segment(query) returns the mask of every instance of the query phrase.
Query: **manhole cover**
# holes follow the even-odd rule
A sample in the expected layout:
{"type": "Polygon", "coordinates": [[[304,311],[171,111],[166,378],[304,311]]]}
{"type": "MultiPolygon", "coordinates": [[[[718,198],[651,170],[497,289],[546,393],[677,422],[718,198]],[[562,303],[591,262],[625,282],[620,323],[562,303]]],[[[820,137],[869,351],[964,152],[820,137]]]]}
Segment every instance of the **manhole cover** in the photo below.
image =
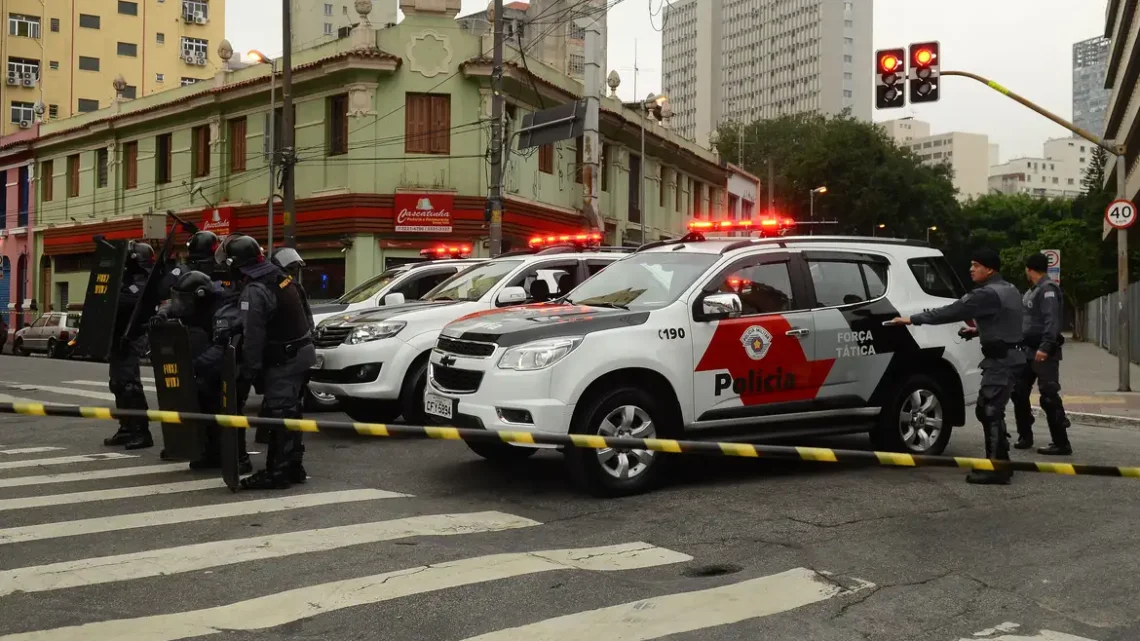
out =
{"type": "Polygon", "coordinates": [[[742,567],[732,564],[714,564],[710,565],[700,566],[683,570],[681,574],[686,577],[697,578],[712,577],[733,574],[742,570],[742,567]]]}

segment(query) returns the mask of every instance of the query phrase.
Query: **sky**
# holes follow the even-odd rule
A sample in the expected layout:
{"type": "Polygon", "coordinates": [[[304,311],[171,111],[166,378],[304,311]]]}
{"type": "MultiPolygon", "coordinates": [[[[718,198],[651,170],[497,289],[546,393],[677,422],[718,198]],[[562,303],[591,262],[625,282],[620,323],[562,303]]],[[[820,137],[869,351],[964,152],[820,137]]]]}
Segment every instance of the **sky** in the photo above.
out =
{"type": "MultiPolygon", "coordinates": [[[[1072,43],[1103,34],[1106,0],[875,0],[874,48],[904,47],[913,42],[939,40],[943,68],[973,72],[990,78],[1064,118],[1071,118],[1072,43]]],[[[1044,140],[1069,135],[1063,128],[971,79],[944,78],[941,99],[936,103],[872,113],[875,121],[909,116],[932,123],[932,134],[956,131],[984,134],[1000,145],[1001,162],[1017,157],[1041,155],[1044,140]]],[[[635,100],[634,83],[635,53],[638,69],[636,94],[660,93],[661,4],[669,0],[625,0],[609,11],[608,64],[623,77],[619,93],[624,100],[635,100]]],[[[227,37],[239,53],[255,48],[276,56],[281,50],[280,3],[231,0],[226,7],[227,37]]],[[[487,8],[487,0],[462,0],[463,15],[487,8]]]]}

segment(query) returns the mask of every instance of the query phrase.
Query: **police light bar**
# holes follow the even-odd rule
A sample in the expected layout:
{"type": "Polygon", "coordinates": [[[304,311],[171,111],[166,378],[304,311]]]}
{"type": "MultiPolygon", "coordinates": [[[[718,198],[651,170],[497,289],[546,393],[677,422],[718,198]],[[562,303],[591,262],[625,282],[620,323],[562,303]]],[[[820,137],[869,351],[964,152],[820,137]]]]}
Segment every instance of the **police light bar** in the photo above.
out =
{"type": "Polygon", "coordinates": [[[530,248],[539,248],[552,245],[569,244],[581,246],[593,246],[600,245],[602,238],[601,233],[597,232],[585,233],[556,235],[536,236],[531,238],[528,243],[530,248]]]}
{"type": "Polygon", "coordinates": [[[717,221],[701,220],[691,221],[688,225],[689,231],[750,231],[756,229],[766,230],[783,229],[796,226],[796,221],[791,218],[767,217],[762,219],[752,220],[721,220],[717,221]]]}
{"type": "Polygon", "coordinates": [[[420,255],[432,258],[459,258],[468,257],[471,252],[471,245],[441,245],[436,247],[421,250],[420,255]]]}

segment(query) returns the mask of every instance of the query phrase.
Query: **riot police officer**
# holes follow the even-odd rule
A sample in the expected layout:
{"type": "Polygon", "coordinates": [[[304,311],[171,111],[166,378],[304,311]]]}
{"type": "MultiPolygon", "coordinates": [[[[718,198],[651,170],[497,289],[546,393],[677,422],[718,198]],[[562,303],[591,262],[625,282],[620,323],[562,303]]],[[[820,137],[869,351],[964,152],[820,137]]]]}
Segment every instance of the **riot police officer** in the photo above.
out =
{"type": "MultiPolygon", "coordinates": [[[[109,389],[115,397],[116,409],[149,410],[140,375],[140,358],[145,348],[145,335],[132,339],[122,336],[116,338],[109,355],[109,389]]],[[[148,277],[156,262],[156,253],[148,243],[132,241],[129,246],[120,293],[116,324],[117,332],[123,332],[135,308],[143,296],[148,277]]],[[[154,445],[147,418],[121,418],[119,428],[113,436],[104,440],[106,446],[124,446],[129,450],[148,448],[154,445]]]]}
{"type": "MultiPolygon", "coordinates": [[[[224,291],[221,284],[213,281],[208,275],[199,271],[191,271],[182,275],[172,288],[170,314],[185,326],[189,335],[199,406],[202,413],[213,414],[222,413],[222,370],[225,348],[228,343],[228,332],[220,336],[215,331],[215,317],[228,305],[231,314],[237,309],[235,296],[224,291]]],[[[200,458],[190,462],[190,469],[208,469],[221,467],[220,446],[220,426],[212,423],[205,426],[206,446],[200,458]]],[[[244,438],[239,440],[241,447],[239,455],[239,473],[249,473],[252,469],[244,438]]]]}
{"type": "Polygon", "coordinates": [[[1072,455],[1072,449],[1066,431],[1070,424],[1067,418],[1060,395],[1059,366],[1062,358],[1061,347],[1065,338],[1060,334],[1062,319],[1062,293],[1059,285],[1048,276],[1048,263],[1044,254],[1036,253],[1028,257],[1025,264],[1026,275],[1031,285],[1023,297],[1024,317],[1023,324],[1025,337],[1024,346],[1027,359],[1013,396],[1013,402],[1019,438],[1014,448],[1027,449],[1033,446],[1032,426],[1034,422],[1029,396],[1035,381],[1040,393],[1040,405],[1045,415],[1052,441],[1047,447],[1039,448],[1038,453],[1045,455],[1072,455]]]}
{"type": "MultiPolygon", "coordinates": [[[[975,320],[977,325],[976,334],[981,339],[983,359],[981,365],[983,374],[976,409],[976,415],[984,430],[986,458],[1009,461],[1009,446],[1005,418],[1005,409],[1025,361],[1019,348],[1023,340],[1021,296],[1017,289],[1000,275],[1001,262],[999,255],[991,249],[981,249],[972,254],[970,270],[971,279],[979,286],[954,303],[906,318],[895,318],[894,323],[921,325],[936,325],[975,320]]],[[[970,484],[1009,484],[1013,471],[984,471],[974,470],[966,478],[970,484]]],[[[974,330],[963,330],[962,336],[973,336],[974,330]]]]}
{"type": "MultiPolygon", "coordinates": [[[[231,236],[223,246],[227,264],[241,288],[240,305],[244,316],[241,355],[242,379],[263,394],[260,416],[283,419],[302,417],[301,406],[302,390],[308,370],[317,361],[311,335],[312,319],[299,286],[274,263],[266,261],[256,240],[247,236],[231,236]]],[[[304,448],[301,433],[280,428],[270,430],[265,469],[242,480],[242,487],[249,489],[283,489],[306,480],[306,474],[302,462],[304,448]]]]}
{"type": "Polygon", "coordinates": [[[214,232],[206,231],[198,231],[191,236],[187,243],[188,257],[188,266],[193,270],[201,272],[215,280],[219,280],[221,275],[220,265],[216,262],[216,253],[220,243],[220,239],[214,232]]]}

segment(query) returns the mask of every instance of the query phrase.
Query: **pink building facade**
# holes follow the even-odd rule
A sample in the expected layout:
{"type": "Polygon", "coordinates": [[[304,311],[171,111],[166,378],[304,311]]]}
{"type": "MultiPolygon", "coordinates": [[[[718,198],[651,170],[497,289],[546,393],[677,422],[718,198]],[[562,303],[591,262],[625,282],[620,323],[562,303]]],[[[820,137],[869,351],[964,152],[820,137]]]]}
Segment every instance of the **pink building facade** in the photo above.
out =
{"type": "Polygon", "coordinates": [[[9,343],[12,334],[25,323],[34,320],[35,314],[31,308],[34,296],[33,234],[35,199],[34,165],[31,143],[38,135],[38,124],[34,124],[32,128],[0,138],[0,316],[7,326],[9,343]]]}

